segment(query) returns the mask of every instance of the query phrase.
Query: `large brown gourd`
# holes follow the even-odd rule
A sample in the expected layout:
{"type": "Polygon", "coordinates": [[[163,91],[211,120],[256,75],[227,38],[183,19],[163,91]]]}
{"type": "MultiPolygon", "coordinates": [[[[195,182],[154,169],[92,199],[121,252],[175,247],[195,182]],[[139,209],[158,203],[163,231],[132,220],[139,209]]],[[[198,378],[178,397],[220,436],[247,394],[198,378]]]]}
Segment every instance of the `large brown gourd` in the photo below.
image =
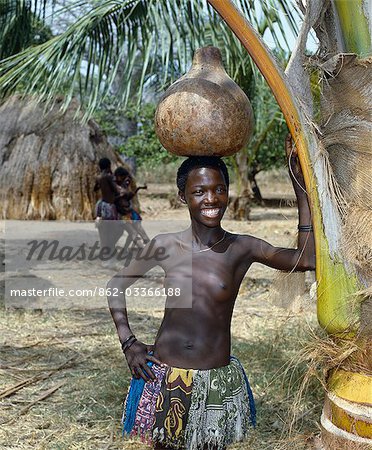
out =
{"type": "Polygon", "coordinates": [[[182,156],[211,155],[218,156],[228,156],[237,152],[247,144],[253,128],[253,112],[248,98],[240,88],[227,74],[223,66],[220,50],[214,47],[206,47],[196,50],[190,71],[170,86],[160,101],[155,116],[155,129],[161,143],[169,152],[182,156]]]}

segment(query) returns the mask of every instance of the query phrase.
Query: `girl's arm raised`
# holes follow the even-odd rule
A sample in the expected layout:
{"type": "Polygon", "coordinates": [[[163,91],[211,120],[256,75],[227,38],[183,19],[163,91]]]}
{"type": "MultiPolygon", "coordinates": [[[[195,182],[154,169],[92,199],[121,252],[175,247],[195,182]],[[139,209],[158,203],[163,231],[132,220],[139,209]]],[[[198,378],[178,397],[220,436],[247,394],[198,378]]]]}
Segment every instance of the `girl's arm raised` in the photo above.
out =
{"type": "Polygon", "coordinates": [[[255,239],[250,243],[252,260],[283,271],[303,271],[315,269],[315,250],[314,235],[312,230],[311,215],[308,198],[296,148],[293,143],[291,136],[288,134],[285,145],[290,176],[297,199],[299,219],[297,249],[292,249],[275,247],[264,241],[259,239],[255,239]]]}

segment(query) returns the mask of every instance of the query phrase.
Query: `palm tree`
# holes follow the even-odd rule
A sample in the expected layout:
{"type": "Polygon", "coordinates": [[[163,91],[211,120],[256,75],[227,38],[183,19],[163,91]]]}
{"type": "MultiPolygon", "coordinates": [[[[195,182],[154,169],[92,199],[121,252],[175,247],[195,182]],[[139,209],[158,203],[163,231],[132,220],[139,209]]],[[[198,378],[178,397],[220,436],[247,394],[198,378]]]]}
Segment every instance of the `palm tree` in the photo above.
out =
{"type": "MultiPolygon", "coordinates": [[[[117,100],[118,105],[125,105],[129,98],[137,97],[140,102],[144,85],[154,84],[160,90],[186,71],[195,49],[205,45],[215,45],[222,49],[228,72],[238,83],[250,98],[255,98],[259,72],[247,54],[244,48],[205,0],[181,1],[115,1],[84,2],[62,2],[66,5],[55,16],[75,20],[65,32],[42,45],[35,46],[4,60],[0,68],[0,88],[4,97],[17,90],[26,94],[38,92],[38,100],[44,100],[51,105],[59,94],[64,93],[64,110],[75,96],[79,96],[86,121],[93,112],[109,95],[117,100]]],[[[254,23],[260,34],[269,33],[277,44],[279,52],[284,55],[287,46],[281,14],[287,14],[289,27],[295,34],[297,30],[293,14],[287,4],[279,2],[279,8],[274,8],[276,1],[264,2],[259,12],[252,8],[255,2],[241,1],[241,5],[254,23]]],[[[238,201],[232,202],[230,209],[236,218],[248,219],[252,194],[247,167],[248,147],[234,157],[234,166],[238,180],[238,201]]],[[[9,7],[3,11],[3,22],[14,22],[20,27],[25,17],[20,11],[27,10],[28,16],[44,17],[40,11],[48,2],[35,2],[16,0],[8,0],[9,7]]],[[[274,122],[282,125],[283,119],[275,101],[271,101],[275,111],[271,114],[274,122]]],[[[256,128],[256,141],[260,142],[267,134],[266,126],[256,128]]]]}
{"type": "MultiPolygon", "coordinates": [[[[155,65],[159,60],[163,69],[158,77],[164,84],[184,72],[193,50],[202,45],[210,44],[225,48],[224,59],[230,75],[244,74],[251,61],[240,50],[244,46],[269,84],[281,108],[297,145],[312,208],[317,250],[318,322],[330,335],[340,350],[335,363],[330,365],[325,405],[321,420],[323,443],[325,449],[368,448],[372,445],[371,416],[371,364],[366,351],[371,343],[371,302],[367,285],[370,276],[371,242],[370,238],[371,200],[369,194],[371,139],[371,45],[369,9],[365,0],[314,0],[297,2],[305,16],[296,47],[284,73],[251,25],[261,26],[254,11],[255,1],[241,0],[235,2],[242,12],[229,0],[208,0],[208,5],[201,0],[181,1],[101,1],[64,33],[48,42],[20,53],[3,61],[0,67],[0,87],[5,96],[23,86],[25,93],[36,92],[44,99],[50,101],[63,90],[66,104],[70,103],[78,85],[87,118],[109,92],[120,66],[123,74],[118,100],[125,103],[130,90],[132,69],[140,59],[142,66],[140,85],[151,78],[155,65]],[[312,27],[320,40],[316,57],[309,59],[305,53],[306,40],[312,27]],[[321,86],[320,100],[313,101],[310,89],[310,76],[306,68],[311,64],[321,86]],[[349,351],[343,352],[346,340],[350,342],[349,351]],[[210,5],[221,15],[227,25],[220,20],[210,5]],[[229,27],[233,30],[241,44],[232,37],[229,27]]],[[[290,24],[294,22],[290,0],[262,1],[264,19],[276,38],[274,22],[280,26],[279,15],[273,16],[272,4],[286,13],[290,24]]]]}
{"type": "Polygon", "coordinates": [[[230,1],[210,0],[210,4],[214,6],[244,44],[271,87],[283,112],[299,150],[312,207],[316,240],[318,295],[318,321],[340,347],[340,353],[329,369],[328,386],[321,422],[324,449],[366,449],[372,446],[372,431],[370,423],[372,398],[371,362],[367,352],[371,347],[371,299],[367,284],[371,276],[371,197],[367,187],[371,176],[371,52],[370,19],[367,6],[361,1],[348,2],[340,0],[307,2],[307,8],[303,7],[304,20],[295,49],[284,74],[250,25],[230,1]],[[320,119],[315,112],[310,90],[310,78],[304,66],[309,62],[305,54],[306,40],[311,26],[315,29],[320,42],[317,59],[312,61],[318,72],[321,84],[320,119]],[[354,340],[347,353],[343,355],[345,339],[354,340]]]}
{"type": "MultiPolygon", "coordinates": [[[[79,95],[87,117],[91,116],[92,111],[103,101],[117,82],[117,74],[122,74],[122,80],[115,94],[121,104],[125,103],[131,91],[134,72],[140,78],[138,99],[140,99],[144,82],[155,77],[165,86],[186,71],[196,48],[206,45],[215,45],[222,49],[228,73],[244,87],[250,82],[251,60],[228,28],[205,0],[150,1],[138,0],[104,0],[92,2],[78,2],[78,8],[85,4],[88,11],[62,33],[44,44],[30,48],[2,62],[0,72],[2,93],[6,95],[10,91],[21,90],[27,94],[37,92],[40,99],[53,101],[56,95],[64,93],[66,107],[73,96],[79,95]],[[143,69],[137,74],[138,64],[143,69]]],[[[287,14],[289,27],[296,32],[296,24],[291,11],[291,2],[263,1],[261,18],[252,1],[240,0],[239,3],[261,34],[267,30],[281,49],[285,43],[285,33],[279,11],[272,5],[280,3],[282,12],[287,14]]],[[[11,17],[21,28],[21,8],[3,8],[4,24],[11,17]]],[[[54,2],[18,0],[5,0],[5,4],[32,4],[36,9],[54,2]]],[[[71,2],[56,15],[73,13],[75,2],[71,2]]]]}

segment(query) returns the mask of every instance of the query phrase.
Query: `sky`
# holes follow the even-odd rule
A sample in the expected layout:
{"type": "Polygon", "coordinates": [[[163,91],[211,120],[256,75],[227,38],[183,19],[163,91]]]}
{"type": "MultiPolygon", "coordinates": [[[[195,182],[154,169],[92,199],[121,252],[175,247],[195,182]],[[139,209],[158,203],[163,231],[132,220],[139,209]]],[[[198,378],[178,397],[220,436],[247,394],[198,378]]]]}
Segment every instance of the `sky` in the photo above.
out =
{"type": "MultiPolygon", "coordinates": [[[[316,37],[314,32],[311,32],[308,38],[307,44],[307,48],[309,52],[314,53],[316,52],[318,46],[316,37]]],[[[284,30],[286,30],[286,38],[289,46],[292,52],[294,47],[296,39],[294,35],[288,25],[289,24],[284,24],[284,30]]],[[[264,41],[271,49],[275,49],[276,45],[269,31],[264,36],[264,41]]],[[[285,45],[284,38],[278,39],[284,47],[285,45]]],[[[298,22],[299,28],[301,25],[301,21],[298,17],[298,22]]]]}
{"type": "MultiPolygon", "coordinates": [[[[283,11],[279,8],[279,14],[283,20],[282,21],[284,28],[287,41],[291,51],[294,47],[295,43],[295,37],[293,33],[285,19],[285,15],[283,11]]],[[[317,42],[314,32],[309,37],[307,45],[308,50],[313,53],[317,50],[317,42]]],[[[270,32],[266,32],[264,36],[264,41],[271,49],[275,49],[276,45],[272,37],[270,32]]],[[[62,23],[58,20],[53,20],[52,29],[56,32],[61,32],[66,26],[66,22],[62,23]]],[[[262,12],[261,3],[269,0],[254,0],[256,10],[262,12]]],[[[294,14],[294,16],[299,28],[301,27],[301,19],[298,14],[294,14]]],[[[52,12],[52,8],[47,6],[47,16],[50,16],[52,12]]],[[[59,4],[74,4],[69,0],[65,1],[60,1],[59,4]]],[[[280,42],[285,49],[285,44],[284,39],[280,38],[280,42]]],[[[277,25],[273,26],[278,29],[277,25]]],[[[278,32],[278,37],[280,34],[278,32]]],[[[57,6],[57,10],[59,9],[57,6]]]]}
{"type": "MultiPolygon", "coordinates": [[[[291,51],[294,49],[296,38],[286,20],[285,19],[285,13],[279,9],[279,14],[282,19],[283,27],[285,31],[285,35],[291,51]]],[[[308,39],[307,44],[307,48],[311,53],[315,53],[317,46],[317,40],[314,32],[311,32],[308,39]]],[[[275,49],[276,45],[269,31],[267,31],[263,37],[265,42],[271,49],[275,49]]],[[[295,20],[299,30],[301,28],[302,22],[301,18],[299,14],[294,14],[295,20]]],[[[285,43],[283,38],[280,38],[279,40],[284,49],[285,43]]],[[[277,24],[273,27],[279,30],[277,24]]],[[[256,0],[257,5],[260,3],[256,0]]],[[[278,37],[280,34],[278,32],[278,37]]]]}

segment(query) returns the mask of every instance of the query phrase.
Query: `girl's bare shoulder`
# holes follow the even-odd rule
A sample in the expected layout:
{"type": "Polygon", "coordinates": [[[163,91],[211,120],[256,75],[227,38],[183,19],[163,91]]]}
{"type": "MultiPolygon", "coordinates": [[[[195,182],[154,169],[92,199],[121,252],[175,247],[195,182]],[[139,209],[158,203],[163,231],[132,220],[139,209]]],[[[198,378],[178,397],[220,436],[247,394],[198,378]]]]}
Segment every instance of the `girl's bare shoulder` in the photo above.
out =
{"type": "Polygon", "coordinates": [[[170,246],[174,244],[179,244],[180,240],[182,240],[183,236],[183,232],[175,232],[171,233],[162,233],[155,236],[152,240],[157,246],[170,246]]]}
{"type": "Polygon", "coordinates": [[[258,249],[264,241],[263,240],[252,235],[246,234],[237,234],[229,233],[235,251],[247,255],[251,254],[252,255],[256,253],[258,249]]]}

